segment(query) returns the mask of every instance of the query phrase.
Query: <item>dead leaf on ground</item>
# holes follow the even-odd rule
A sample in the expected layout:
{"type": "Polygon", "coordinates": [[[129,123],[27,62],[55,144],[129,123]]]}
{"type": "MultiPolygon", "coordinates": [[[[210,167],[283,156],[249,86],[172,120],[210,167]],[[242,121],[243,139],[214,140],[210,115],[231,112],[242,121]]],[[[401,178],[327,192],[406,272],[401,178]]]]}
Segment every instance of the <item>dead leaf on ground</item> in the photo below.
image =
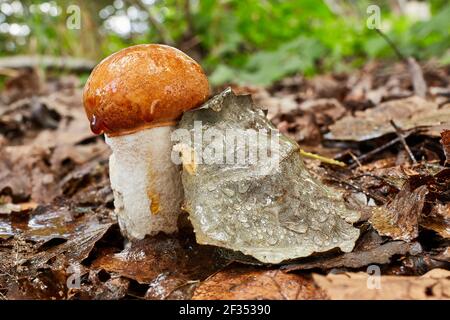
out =
{"type": "Polygon", "coordinates": [[[420,225],[427,229],[433,230],[434,231],[444,238],[449,239],[450,237],[450,204],[443,205],[441,204],[436,204],[433,208],[430,214],[421,218],[420,225]]]}
{"type": "Polygon", "coordinates": [[[346,112],[345,108],[338,100],[334,99],[317,99],[315,100],[309,100],[304,102],[300,104],[299,109],[303,111],[307,111],[312,113],[315,115],[318,126],[327,126],[333,123],[337,120],[341,118],[346,112]]]}
{"type": "Polygon", "coordinates": [[[40,147],[27,145],[21,146],[12,146],[0,147],[0,192],[6,193],[17,199],[26,201],[30,198],[36,202],[49,202],[58,192],[54,174],[46,162],[49,155],[49,151],[40,147]]]}
{"type": "Polygon", "coordinates": [[[331,274],[326,276],[313,274],[313,278],[317,285],[333,300],[352,299],[358,300],[362,299],[367,300],[373,300],[386,299],[390,300],[405,299],[418,299],[422,300],[429,299],[450,299],[450,271],[442,269],[434,269],[422,276],[418,277],[394,276],[380,276],[380,278],[363,272],[355,273],[331,274]],[[378,284],[379,279],[379,289],[377,288],[378,284]]]}
{"type": "Polygon", "coordinates": [[[66,276],[64,271],[60,270],[53,270],[45,269],[37,275],[33,277],[26,277],[28,276],[19,277],[16,281],[10,282],[7,287],[8,291],[7,290],[6,298],[10,300],[26,300],[30,299],[49,300],[60,300],[65,298],[65,293],[67,289],[66,285],[66,276]]]}
{"type": "Polygon", "coordinates": [[[445,131],[441,132],[441,143],[442,143],[447,163],[450,163],[450,130],[443,130],[445,131]]]}
{"type": "Polygon", "coordinates": [[[109,272],[114,272],[128,278],[135,280],[140,283],[149,283],[153,281],[162,274],[169,273],[172,278],[177,278],[183,281],[204,279],[221,266],[224,262],[215,253],[215,249],[208,246],[199,246],[191,236],[181,235],[175,236],[157,235],[159,236],[144,239],[130,243],[130,246],[119,253],[113,253],[101,256],[93,262],[92,268],[103,269],[109,272]]]}
{"type": "Polygon", "coordinates": [[[63,259],[63,263],[67,265],[76,262],[80,262],[87,258],[97,242],[105,235],[112,225],[112,222],[98,222],[95,223],[91,222],[80,228],[74,233],[70,237],[68,241],[64,243],[40,252],[36,253],[29,257],[24,257],[21,263],[26,263],[34,268],[41,268],[46,266],[48,261],[54,258],[63,259]]]}
{"type": "Polygon", "coordinates": [[[410,184],[406,184],[404,188],[397,194],[393,201],[382,207],[373,208],[373,214],[369,221],[378,232],[382,235],[388,236],[396,240],[410,241],[418,237],[419,226],[418,222],[425,202],[425,197],[428,192],[427,186],[424,185],[419,187],[414,190],[411,190],[410,184]]]}
{"type": "Polygon", "coordinates": [[[408,130],[419,127],[429,127],[428,133],[434,135],[440,135],[431,127],[445,124],[450,125],[450,107],[444,107],[439,109],[437,104],[415,96],[408,98],[389,101],[382,103],[376,107],[362,111],[357,111],[354,116],[347,116],[339,120],[330,127],[330,133],[324,136],[329,139],[363,141],[379,137],[385,134],[396,132],[390,123],[391,119],[403,130],[408,130]]]}
{"type": "Polygon", "coordinates": [[[87,283],[82,283],[80,288],[69,289],[67,296],[68,299],[79,300],[77,299],[108,300],[118,300],[124,298],[128,293],[130,282],[128,279],[117,276],[113,276],[105,281],[100,279],[99,272],[93,271],[91,270],[88,275],[87,283]]]}
{"type": "Polygon", "coordinates": [[[406,243],[402,241],[394,241],[381,244],[369,249],[363,250],[354,249],[354,252],[346,253],[335,257],[331,257],[310,259],[310,261],[302,262],[289,265],[282,267],[283,270],[288,272],[296,270],[304,270],[317,268],[327,270],[334,268],[361,268],[373,264],[377,264],[381,265],[390,263],[393,256],[396,255],[404,256],[410,254],[414,255],[420,253],[422,249],[419,243],[406,243]]]}
{"type": "Polygon", "coordinates": [[[200,284],[195,290],[193,297],[194,300],[262,300],[299,300],[328,299],[322,290],[317,287],[311,279],[305,276],[296,274],[286,274],[279,270],[275,270],[259,269],[251,267],[235,267],[233,268],[228,268],[217,273],[200,284]]]}

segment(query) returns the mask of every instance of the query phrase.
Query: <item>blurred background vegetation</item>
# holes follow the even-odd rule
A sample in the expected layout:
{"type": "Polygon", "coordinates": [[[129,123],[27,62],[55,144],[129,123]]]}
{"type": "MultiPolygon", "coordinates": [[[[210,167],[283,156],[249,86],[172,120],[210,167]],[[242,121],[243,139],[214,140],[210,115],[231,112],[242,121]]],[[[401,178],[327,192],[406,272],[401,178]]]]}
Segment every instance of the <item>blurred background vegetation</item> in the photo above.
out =
{"type": "Polygon", "coordinates": [[[381,9],[381,28],[400,49],[404,55],[411,55],[420,60],[434,59],[443,64],[450,64],[450,2],[446,0],[418,1],[396,0],[375,1],[303,0],[119,0],[112,1],[100,0],[93,1],[86,0],[36,1],[0,0],[0,57],[20,54],[83,57],[96,61],[124,47],[141,43],[164,43],[176,46],[201,62],[214,85],[229,81],[267,85],[287,75],[299,72],[308,75],[325,72],[342,72],[360,66],[372,59],[396,59],[392,49],[377,33],[366,26],[368,5],[377,4],[381,9]],[[80,9],[80,29],[71,29],[66,26],[73,13],[74,4],[80,9]]]}

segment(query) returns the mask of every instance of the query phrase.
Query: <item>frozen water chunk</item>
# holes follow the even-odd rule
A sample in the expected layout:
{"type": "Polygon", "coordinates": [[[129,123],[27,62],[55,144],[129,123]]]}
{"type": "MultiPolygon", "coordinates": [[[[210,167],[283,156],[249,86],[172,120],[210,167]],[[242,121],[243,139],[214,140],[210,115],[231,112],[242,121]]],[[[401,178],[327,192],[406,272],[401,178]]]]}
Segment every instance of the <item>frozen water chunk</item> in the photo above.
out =
{"type": "Polygon", "coordinates": [[[184,139],[178,138],[178,150],[189,150],[193,157],[182,157],[183,167],[182,179],[185,193],[185,202],[184,207],[188,212],[199,243],[218,246],[238,251],[251,256],[265,263],[279,263],[285,260],[308,256],[315,252],[323,252],[338,247],[345,252],[351,251],[360,231],[351,225],[358,220],[359,214],[346,207],[340,194],[313,178],[306,169],[300,157],[298,145],[278,132],[266,118],[261,110],[257,109],[249,96],[235,96],[229,88],[207,102],[199,109],[185,113],[178,127],[184,139]],[[258,138],[265,137],[272,142],[266,144],[267,152],[263,156],[259,153],[253,154],[255,143],[254,136],[256,131],[258,138]],[[239,132],[239,137],[244,144],[235,144],[234,152],[227,144],[229,134],[239,132]],[[266,133],[258,135],[264,128],[266,133]]]}

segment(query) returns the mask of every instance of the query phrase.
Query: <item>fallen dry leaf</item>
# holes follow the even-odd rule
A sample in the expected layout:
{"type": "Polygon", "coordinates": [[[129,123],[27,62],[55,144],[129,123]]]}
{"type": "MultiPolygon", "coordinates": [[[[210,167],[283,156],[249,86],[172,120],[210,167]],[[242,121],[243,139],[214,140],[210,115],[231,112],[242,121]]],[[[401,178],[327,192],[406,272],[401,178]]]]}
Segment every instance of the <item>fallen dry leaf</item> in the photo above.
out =
{"type": "Polygon", "coordinates": [[[259,269],[251,267],[237,267],[233,268],[228,268],[217,273],[200,284],[195,290],[193,297],[194,300],[262,300],[300,300],[327,299],[327,297],[321,289],[317,288],[313,281],[305,276],[294,274],[288,274],[284,273],[279,270],[271,270],[259,269]]]}
{"type": "Polygon", "coordinates": [[[449,239],[450,237],[450,204],[443,205],[441,204],[436,204],[433,208],[430,214],[421,218],[420,225],[428,229],[432,230],[436,232],[444,238],[449,239]]]}
{"type": "Polygon", "coordinates": [[[394,276],[381,276],[379,277],[362,272],[356,273],[330,274],[326,276],[317,274],[313,274],[313,278],[316,283],[331,299],[335,300],[350,299],[355,300],[406,299],[418,299],[422,300],[429,299],[450,299],[450,271],[442,269],[434,269],[422,276],[418,277],[394,276]]]}
{"type": "Polygon", "coordinates": [[[447,163],[450,163],[450,130],[443,130],[445,131],[441,132],[441,140],[443,147],[447,163]]]}
{"type": "Polygon", "coordinates": [[[345,108],[338,100],[334,99],[316,99],[306,101],[300,104],[299,108],[300,110],[310,112],[315,115],[316,121],[319,126],[327,126],[332,123],[341,118],[346,112],[345,108]]]}
{"type": "Polygon", "coordinates": [[[46,162],[49,156],[48,150],[37,146],[27,145],[21,146],[12,146],[0,147],[0,192],[9,194],[14,198],[19,200],[27,200],[31,197],[34,202],[44,202],[49,203],[58,192],[53,172],[46,162]]]}
{"type": "Polygon", "coordinates": [[[382,235],[388,236],[396,240],[410,241],[418,237],[419,217],[421,215],[424,204],[426,194],[429,192],[425,185],[419,187],[414,190],[411,190],[410,184],[406,184],[404,188],[397,194],[393,201],[382,207],[374,208],[373,214],[369,221],[378,232],[382,235]]]}
{"type": "Polygon", "coordinates": [[[296,270],[302,270],[318,268],[323,269],[328,269],[344,267],[347,268],[359,268],[373,264],[385,264],[389,263],[394,255],[399,255],[403,256],[409,254],[416,254],[422,251],[419,243],[406,243],[402,241],[393,241],[375,247],[365,251],[359,251],[357,250],[353,252],[347,253],[334,257],[317,258],[307,262],[293,264],[285,266],[281,269],[288,272],[296,270]]]}
{"type": "MultiPolygon", "coordinates": [[[[390,123],[390,120],[394,120],[398,127],[404,130],[408,130],[419,127],[427,127],[440,126],[444,124],[450,125],[450,107],[438,108],[438,105],[418,97],[414,96],[409,98],[389,101],[382,103],[376,107],[362,111],[357,111],[354,116],[347,116],[337,121],[334,125],[330,126],[330,133],[325,136],[329,139],[362,141],[379,137],[385,134],[396,132],[390,123]]],[[[436,134],[434,131],[428,133],[436,134]]]]}
{"type": "Polygon", "coordinates": [[[130,282],[128,279],[116,276],[111,277],[105,281],[100,280],[99,272],[93,271],[91,270],[88,275],[88,283],[83,283],[79,289],[77,288],[70,289],[67,295],[69,299],[78,300],[78,299],[109,300],[118,300],[123,298],[127,295],[129,288],[130,282]]]}

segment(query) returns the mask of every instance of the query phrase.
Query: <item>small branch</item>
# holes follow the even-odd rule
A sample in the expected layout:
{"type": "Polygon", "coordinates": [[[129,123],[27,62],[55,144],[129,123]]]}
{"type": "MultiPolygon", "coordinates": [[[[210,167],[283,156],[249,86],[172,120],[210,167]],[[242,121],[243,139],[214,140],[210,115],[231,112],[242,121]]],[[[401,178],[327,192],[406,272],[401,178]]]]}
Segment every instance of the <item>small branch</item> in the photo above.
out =
{"type": "Polygon", "coordinates": [[[425,83],[423,72],[420,66],[417,62],[413,57],[407,57],[401,53],[399,49],[391,39],[377,27],[376,31],[389,45],[394,51],[400,60],[407,64],[408,68],[411,78],[414,90],[415,95],[423,98],[426,96],[427,88],[426,81],[425,83]]]}
{"type": "Polygon", "coordinates": [[[0,69],[12,69],[35,68],[37,67],[59,69],[63,70],[66,69],[77,71],[89,71],[95,66],[95,62],[87,59],[72,57],[61,57],[42,55],[18,55],[14,56],[8,56],[0,58],[0,69]]]}
{"type": "Polygon", "coordinates": [[[388,44],[394,51],[399,59],[405,62],[406,63],[408,62],[407,58],[403,55],[393,41],[383,32],[380,29],[376,28],[375,30],[388,44]]]}
{"type": "Polygon", "coordinates": [[[408,67],[412,80],[413,87],[415,95],[424,98],[426,97],[427,87],[427,85],[425,81],[422,69],[415,59],[412,57],[407,58],[408,63],[408,67]]]}
{"type": "Polygon", "coordinates": [[[187,35],[190,37],[194,37],[195,35],[195,27],[194,22],[192,17],[191,8],[191,4],[190,0],[184,0],[184,11],[187,23],[188,28],[187,29],[187,35]]]}
{"type": "Polygon", "coordinates": [[[332,165],[336,165],[341,167],[345,167],[346,165],[345,163],[340,161],[336,160],[326,157],[308,152],[304,151],[305,150],[300,149],[300,153],[302,156],[318,160],[322,162],[323,163],[327,163],[332,165]]]}
{"type": "Polygon", "coordinates": [[[20,72],[14,69],[10,68],[0,68],[0,75],[10,77],[16,77],[18,76],[20,72]]]}
{"type": "Polygon", "coordinates": [[[354,176],[350,179],[358,179],[364,177],[369,177],[380,181],[389,186],[398,190],[400,190],[397,186],[385,179],[384,177],[375,175],[376,174],[368,173],[364,173],[356,176],[354,176]]]}
{"type": "Polygon", "coordinates": [[[391,125],[392,125],[396,132],[401,142],[409,156],[411,160],[414,164],[417,164],[417,161],[414,156],[411,150],[406,142],[403,130],[397,126],[393,120],[390,120],[391,125]]]}
{"type": "Polygon", "coordinates": [[[135,5],[145,12],[147,12],[149,21],[152,26],[154,27],[162,41],[166,44],[172,46],[174,46],[175,42],[174,41],[170,35],[169,31],[157,20],[153,14],[152,10],[141,2],[140,0],[128,0],[128,2],[135,5]]]}
{"type": "Polygon", "coordinates": [[[328,180],[334,181],[346,186],[347,186],[355,190],[363,193],[367,196],[383,204],[386,203],[386,199],[373,193],[365,188],[355,184],[355,183],[349,181],[349,179],[344,180],[343,178],[336,176],[330,175],[332,176],[327,177],[328,180]]]}
{"type": "Polygon", "coordinates": [[[366,160],[371,158],[372,157],[376,154],[399,142],[400,140],[400,138],[398,137],[381,146],[376,148],[361,156],[357,158],[358,160],[358,162],[356,162],[348,166],[350,167],[347,168],[351,169],[355,168],[359,163],[359,165],[362,163],[366,160]]]}
{"type": "Polygon", "coordinates": [[[353,152],[349,151],[349,153],[348,153],[358,166],[359,167],[363,166],[362,165],[360,161],[359,160],[356,155],[353,154],[353,152]]]}

